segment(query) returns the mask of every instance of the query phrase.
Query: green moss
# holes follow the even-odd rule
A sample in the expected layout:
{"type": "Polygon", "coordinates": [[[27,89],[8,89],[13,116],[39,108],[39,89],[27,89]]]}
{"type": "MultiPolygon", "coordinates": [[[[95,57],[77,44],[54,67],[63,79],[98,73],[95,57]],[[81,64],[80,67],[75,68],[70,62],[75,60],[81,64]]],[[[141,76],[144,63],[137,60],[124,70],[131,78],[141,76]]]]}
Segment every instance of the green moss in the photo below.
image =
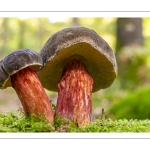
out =
{"type": "Polygon", "coordinates": [[[81,129],[74,130],[77,132],[150,132],[150,120],[129,120],[125,119],[117,120],[114,121],[110,119],[106,119],[102,122],[101,120],[97,120],[89,125],[81,129]]]}
{"type": "Polygon", "coordinates": [[[15,115],[11,113],[7,114],[9,115],[0,114],[0,132],[50,132],[54,131],[54,128],[44,120],[42,116],[36,116],[32,114],[27,117],[23,114],[17,115],[15,115]]]}
{"type": "Polygon", "coordinates": [[[8,114],[0,114],[0,132],[107,132],[105,133],[114,132],[150,132],[150,120],[136,120],[138,119],[133,120],[129,120],[125,119],[115,120],[107,119],[103,118],[95,120],[95,121],[83,128],[76,128],[75,126],[70,120],[66,119],[60,119],[56,117],[54,121],[54,125],[53,126],[51,125],[40,116],[36,116],[32,114],[27,117],[23,114],[14,114],[10,113],[8,114]]]}

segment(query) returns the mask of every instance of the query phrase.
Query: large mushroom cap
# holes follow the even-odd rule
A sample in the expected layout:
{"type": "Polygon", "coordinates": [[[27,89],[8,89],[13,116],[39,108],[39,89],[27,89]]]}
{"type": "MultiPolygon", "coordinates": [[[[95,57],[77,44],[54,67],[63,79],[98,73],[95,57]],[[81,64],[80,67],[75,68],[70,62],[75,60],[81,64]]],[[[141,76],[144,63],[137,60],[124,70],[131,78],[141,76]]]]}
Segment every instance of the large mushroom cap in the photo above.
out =
{"type": "Polygon", "coordinates": [[[40,56],[41,54],[44,64],[44,66],[39,74],[39,77],[44,87],[48,89],[53,91],[57,91],[57,84],[62,74],[63,69],[66,63],[67,59],[74,55],[77,55],[81,57],[91,77],[93,78],[94,82],[93,92],[97,91],[101,89],[106,88],[110,86],[114,80],[117,74],[117,66],[116,59],[114,53],[110,47],[105,40],[92,30],[84,27],[69,27],[71,28],[66,28],[57,32],[51,36],[45,44],[40,51],[40,56]]]}
{"type": "Polygon", "coordinates": [[[16,51],[15,51],[10,54],[3,59],[0,63],[0,88],[2,89],[6,88],[10,86],[12,86],[11,83],[10,76],[16,73],[20,70],[24,68],[29,67],[36,71],[40,69],[40,68],[43,64],[43,62],[40,55],[36,52],[32,50],[28,49],[21,49],[16,51]]]}

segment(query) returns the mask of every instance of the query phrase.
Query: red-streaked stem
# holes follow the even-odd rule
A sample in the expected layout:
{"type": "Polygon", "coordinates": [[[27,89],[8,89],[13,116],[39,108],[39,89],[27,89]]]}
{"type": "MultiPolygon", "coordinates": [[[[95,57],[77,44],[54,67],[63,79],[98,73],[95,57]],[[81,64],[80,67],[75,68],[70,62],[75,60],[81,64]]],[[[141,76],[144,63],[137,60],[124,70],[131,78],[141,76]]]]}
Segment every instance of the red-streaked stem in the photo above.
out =
{"type": "Polygon", "coordinates": [[[41,83],[39,80],[37,75],[35,71],[29,68],[26,68],[21,70],[15,74],[11,76],[11,79],[12,85],[16,92],[22,104],[25,114],[27,115],[32,113],[36,115],[44,115],[45,118],[51,123],[53,123],[53,113],[51,104],[41,83]]]}
{"type": "Polygon", "coordinates": [[[92,94],[93,84],[93,80],[88,73],[84,64],[81,60],[77,59],[78,60],[72,60],[68,62],[63,71],[62,77],[58,83],[58,97],[55,114],[56,117],[56,115],[61,118],[67,118],[71,120],[75,123],[76,126],[81,127],[82,127],[90,123],[91,122],[92,108],[92,94]]]}

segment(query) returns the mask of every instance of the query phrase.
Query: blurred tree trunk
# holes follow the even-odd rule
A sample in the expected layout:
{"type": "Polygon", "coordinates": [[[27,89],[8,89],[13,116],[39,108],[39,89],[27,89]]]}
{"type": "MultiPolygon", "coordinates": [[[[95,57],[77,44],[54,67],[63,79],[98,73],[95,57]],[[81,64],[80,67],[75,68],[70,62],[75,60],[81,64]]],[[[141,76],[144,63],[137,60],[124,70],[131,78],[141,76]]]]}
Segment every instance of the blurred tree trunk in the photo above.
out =
{"type": "Polygon", "coordinates": [[[19,33],[20,31],[19,35],[20,37],[18,43],[18,48],[20,49],[25,48],[24,45],[24,41],[25,27],[25,21],[21,20],[18,20],[19,28],[19,33]]]}
{"type": "Polygon", "coordinates": [[[142,19],[140,18],[118,18],[117,23],[117,41],[116,50],[119,51],[122,47],[126,46],[135,45],[142,45],[143,43],[142,26],[142,19]]]}
{"type": "Polygon", "coordinates": [[[136,87],[142,80],[138,73],[140,68],[144,63],[145,62],[142,56],[139,55],[142,49],[143,42],[144,40],[142,32],[142,19],[140,18],[118,18],[117,23],[117,36],[116,51],[116,55],[118,63],[118,75],[121,81],[121,87],[131,89],[136,87]]]}
{"type": "Polygon", "coordinates": [[[37,33],[38,43],[37,43],[39,48],[41,48],[42,47],[42,43],[44,35],[43,24],[42,23],[42,19],[40,17],[38,20],[38,32],[37,33]]]}
{"type": "Polygon", "coordinates": [[[1,58],[5,53],[5,52],[7,49],[7,42],[8,38],[7,38],[9,34],[9,30],[8,23],[9,19],[8,18],[4,18],[6,19],[3,19],[3,22],[1,26],[1,31],[3,31],[1,35],[2,43],[3,43],[0,50],[1,58]]]}
{"type": "Polygon", "coordinates": [[[72,18],[72,26],[79,26],[79,22],[78,18],[72,18]]]}

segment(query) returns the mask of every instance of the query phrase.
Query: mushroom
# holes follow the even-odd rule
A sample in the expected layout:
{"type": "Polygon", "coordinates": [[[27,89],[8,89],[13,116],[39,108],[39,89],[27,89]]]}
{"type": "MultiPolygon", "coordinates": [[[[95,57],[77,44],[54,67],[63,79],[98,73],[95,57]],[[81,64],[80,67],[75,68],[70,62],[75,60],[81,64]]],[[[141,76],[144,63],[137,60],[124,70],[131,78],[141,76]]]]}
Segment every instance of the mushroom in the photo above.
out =
{"type": "Polygon", "coordinates": [[[41,83],[38,77],[36,72],[40,69],[43,64],[43,62],[39,54],[36,52],[32,50],[26,49],[22,49],[13,52],[7,56],[1,61],[0,62],[0,88],[3,89],[7,88],[12,86],[15,90],[22,104],[24,111],[26,115],[33,113],[36,115],[44,115],[44,116],[51,124],[53,121],[53,113],[51,104],[41,83]]]}
{"type": "Polygon", "coordinates": [[[50,37],[40,51],[40,54],[44,62],[44,66],[39,73],[39,78],[43,86],[47,89],[53,91],[58,91],[58,96],[56,108],[54,115],[63,118],[67,118],[73,121],[77,127],[81,127],[85,126],[91,122],[92,112],[92,93],[105,88],[109,87],[117,76],[117,66],[116,59],[114,53],[110,47],[105,40],[101,37],[94,31],[90,29],[83,27],[77,26],[79,27],[72,27],[63,29],[57,32],[50,37]]]}

